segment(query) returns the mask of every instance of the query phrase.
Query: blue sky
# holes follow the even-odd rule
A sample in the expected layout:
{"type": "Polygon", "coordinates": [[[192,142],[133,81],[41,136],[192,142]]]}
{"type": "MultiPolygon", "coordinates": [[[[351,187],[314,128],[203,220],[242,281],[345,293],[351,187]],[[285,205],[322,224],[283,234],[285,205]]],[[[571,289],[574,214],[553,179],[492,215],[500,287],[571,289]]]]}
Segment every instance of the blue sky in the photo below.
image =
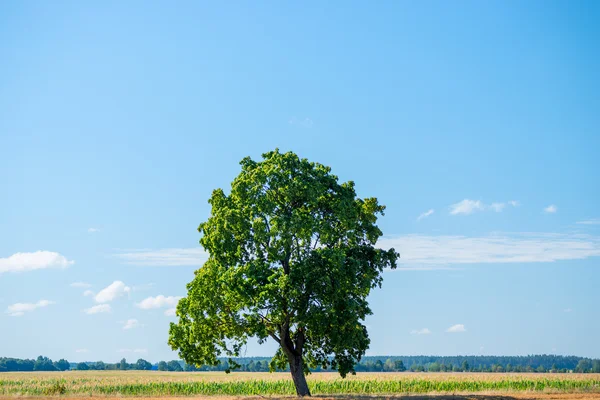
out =
{"type": "MultiPolygon", "coordinates": [[[[355,180],[360,197],[376,197],[389,208],[379,224],[385,234],[381,246],[394,246],[402,255],[400,270],[386,272],[383,288],[371,296],[374,315],[367,320],[372,341],[368,354],[488,354],[503,355],[547,353],[600,357],[597,334],[600,329],[600,160],[600,100],[599,3],[594,1],[462,2],[274,2],[225,4],[146,2],[4,2],[0,9],[0,356],[66,358],[70,360],[175,359],[166,343],[170,309],[204,259],[196,228],[209,214],[208,198],[215,187],[227,188],[244,156],[257,157],[277,147],[330,166],[341,180],[355,180]]],[[[275,346],[250,343],[246,355],[271,355],[275,346]]]]}

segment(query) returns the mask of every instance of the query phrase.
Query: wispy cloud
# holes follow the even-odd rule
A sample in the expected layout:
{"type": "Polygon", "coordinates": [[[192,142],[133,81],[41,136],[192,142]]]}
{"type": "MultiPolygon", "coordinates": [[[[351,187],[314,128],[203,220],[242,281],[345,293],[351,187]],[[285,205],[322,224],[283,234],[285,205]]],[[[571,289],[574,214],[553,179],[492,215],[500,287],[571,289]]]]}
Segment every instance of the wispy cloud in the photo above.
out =
{"type": "Polygon", "coordinates": [[[44,251],[35,251],[37,252],[21,253],[16,253],[6,258],[0,258],[0,274],[6,272],[21,272],[51,268],[66,268],[75,263],[73,261],[68,259],[62,255],[56,252],[44,251]]]}
{"type": "Polygon", "coordinates": [[[153,309],[165,307],[175,307],[182,296],[169,296],[159,295],[155,297],[149,297],[136,304],[136,307],[143,309],[153,309]]]}
{"type": "Polygon", "coordinates": [[[559,210],[558,209],[556,205],[550,205],[546,207],[545,206],[544,211],[546,213],[555,213],[559,210]]]}
{"type": "Polygon", "coordinates": [[[401,255],[399,262],[400,266],[405,265],[409,267],[418,268],[423,266],[440,267],[456,264],[511,263],[531,263],[583,259],[600,255],[600,237],[580,234],[538,233],[499,233],[481,237],[451,236],[408,235],[385,237],[378,241],[378,245],[384,248],[395,248],[401,255]]]}
{"type": "Polygon", "coordinates": [[[128,330],[136,328],[141,326],[138,320],[136,319],[128,319],[125,323],[123,327],[124,330],[128,330]]]}
{"type": "Polygon", "coordinates": [[[176,308],[174,307],[172,308],[168,308],[170,309],[165,310],[164,315],[169,316],[175,316],[176,314],[176,308]]]}
{"type": "Polygon", "coordinates": [[[429,210],[419,215],[419,218],[418,216],[417,221],[421,221],[419,220],[426,218],[430,216],[434,213],[434,209],[429,209],[429,210]]]}
{"type": "Polygon", "coordinates": [[[595,219],[591,219],[579,221],[578,220],[577,224],[588,225],[600,225],[600,218],[593,218],[595,219]]]}
{"type": "Polygon", "coordinates": [[[88,349],[83,348],[81,349],[76,349],[75,352],[78,353],[87,353],[88,351],[88,349]]]}
{"type": "Polygon", "coordinates": [[[571,308],[567,308],[563,310],[565,313],[569,313],[573,311],[572,310],[571,308]]]}
{"type": "Polygon", "coordinates": [[[476,211],[479,211],[484,209],[483,203],[478,200],[476,201],[468,199],[465,199],[461,201],[450,206],[450,214],[453,215],[461,215],[459,214],[467,215],[472,213],[476,211]]]}
{"type": "Polygon", "coordinates": [[[457,324],[450,327],[446,330],[446,332],[451,333],[459,333],[466,332],[466,329],[464,325],[462,324],[457,324]]]}
{"type": "Polygon", "coordinates": [[[313,124],[313,120],[307,117],[303,118],[299,118],[294,117],[290,118],[289,123],[290,125],[294,125],[309,129],[312,128],[313,124]]]}
{"type": "Polygon", "coordinates": [[[101,313],[106,313],[111,311],[111,306],[108,304],[100,304],[83,310],[85,313],[91,315],[101,313]]]}
{"type": "Polygon", "coordinates": [[[101,303],[105,303],[110,302],[119,297],[123,296],[131,291],[130,287],[126,286],[122,281],[115,281],[105,288],[100,291],[95,297],[96,302],[101,303]]]}
{"type": "Polygon", "coordinates": [[[90,290],[85,290],[87,291],[84,291],[83,295],[87,297],[88,296],[94,296],[94,292],[90,290]]]}
{"type": "Polygon", "coordinates": [[[168,249],[147,250],[149,249],[129,250],[130,251],[115,254],[116,257],[122,259],[126,264],[145,266],[201,266],[208,258],[207,252],[200,248],[166,248],[168,249]]]}
{"type": "Polygon", "coordinates": [[[431,331],[427,328],[421,328],[423,329],[416,330],[412,330],[410,333],[414,335],[427,335],[431,334],[431,331]]]}
{"type": "Polygon", "coordinates": [[[23,316],[27,312],[31,312],[37,309],[46,307],[52,304],[55,304],[55,302],[47,300],[41,300],[35,303],[16,303],[8,306],[6,312],[10,316],[16,317],[23,316]]]}
{"type": "Polygon", "coordinates": [[[91,227],[92,228],[88,228],[88,233],[95,233],[100,231],[100,229],[91,227]]]}
{"type": "Polygon", "coordinates": [[[519,202],[515,200],[512,200],[505,203],[503,202],[494,202],[488,206],[479,200],[465,199],[449,206],[451,216],[452,215],[468,215],[478,211],[490,210],[496,212],[501,212],[508,206],[516,207],[519,206],[519,202]]]}
{"type": "Polygon", "coordinates": [[[79,288],[90,288],[92,285],[88,283],[84,282],[74,282],[70,284],[70,287],[79,288]]]}

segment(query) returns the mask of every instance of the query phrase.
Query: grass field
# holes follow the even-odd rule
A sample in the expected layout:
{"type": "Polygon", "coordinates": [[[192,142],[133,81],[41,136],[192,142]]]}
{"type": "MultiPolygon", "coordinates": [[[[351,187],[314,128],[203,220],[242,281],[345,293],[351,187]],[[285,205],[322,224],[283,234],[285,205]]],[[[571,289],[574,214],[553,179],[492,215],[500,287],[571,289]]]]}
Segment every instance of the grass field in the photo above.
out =
{"type": "MultiPolygon", "coordinates": [[[[0,373],[0,396],[39,396],[62,395],[71,397],[92,396],[143,396],[147,397],[168,396],[283,396],[296,394],[289,373],[239,373],[209,372],[182,373],[126,371],[71,371],[65,372],[31,373],[0,373]]],[[[313,395],[355,396],[372,395],[484,393],[569,393],[600,394],[600,374],[490,374],[462,373],[361,373],[342,380],[336,373],[316,373],[307,377],[313,395]]]]}

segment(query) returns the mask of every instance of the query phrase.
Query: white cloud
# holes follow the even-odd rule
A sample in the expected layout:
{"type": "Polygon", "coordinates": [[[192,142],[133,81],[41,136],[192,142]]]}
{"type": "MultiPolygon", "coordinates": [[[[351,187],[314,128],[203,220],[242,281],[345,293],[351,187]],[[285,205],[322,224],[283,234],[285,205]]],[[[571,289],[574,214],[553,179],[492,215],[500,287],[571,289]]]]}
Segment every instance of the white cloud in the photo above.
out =
{"type": "Polygon", "coordinates": [[[117,253],[115,256],[123,260],[126,264],[146,266],[201,266],[208,258],[208,253],[200,248],[169,248],[165,249],[152,250],[144,249],[136,249],[121,253],[117,253]]]}
{"type": "Polygon", "coordinates": [[[88,229],[88,233],[95,233],[101,231],[97,228],[94,228],[92,227],[88,229]]]}
{"type": "Polygon", "coordinates": [[[119,353],[147,353],[147,349],[120,349],[116,351],[119,353]]]}
{"type": "Polygon", "coordinates": [[[490,205],[487,205],[478,200],[477,201],[468,199],[465,199],[460,202],[454,204],[449,207],[451,215],[457,215],[461,214],[466,215],[470,214],[476,211],[491,210],[497,212],[502,212],[506,207],[508,205],[515,207],[519,206],[519,202],[515,200],[512,200],[505,203],[503,202],[494,202],[490,205]]]}
{"type": "Polygon", "coordinates": [[[571,308],[568,308],[564,309],[564,311],[565,313],[569,313],[573,311],[572,310],[571,308]]]}
{"type": "Polygon", "coordinates": [[[95,297],[96,302],[101,303],[105,303],[113,301],[117,298],[129,293],[132,290],[121,281],[115,281],[105,288],[100,291],[95,297]]]}
{"type": "Polygon", "coordinates": [[[88,283],[84,282],[74,282],[70,284],[70,287],[79,288],[90,288],[92,285],[88,283]]]}
{"type": "Polygon", "coordinates": [[[464,325],[462,324],[457,324],[450,327],[446,330],[446,332],[453,333],[459,333],[466,332],[466,329],[464,325]]]}
{"type": "Polygon", "coordinates": [[[24,315],[24,313],[33,311],[39,308],[43,308],[56,303],[48,300],[41,300],[36,303],[16,303],[8,306],[6,312],[8,314],[15,317],[24,315]]]}
{"type": "Polygon", "coordinates": [[[578,221],[577,224],[590,225],[600,225],[600,218],[595,218],[586,220],[580,221],[578,221]]]}
{"type": "Polygon", "coordinates": [[[85,290],[87,291],[84,291],[83,295],[87,297],[88,296],[94,296],[94,292],[90,290],[85,290]]]}
{"type": "Polygon", "coordinates": [[[124,330],[127,330],[135,328],[140,326],[139,321],[136,319],[128,319],[125,323],[123,327],[124,330]]]}
{"type": "Polygon", "coordinates": [[[88,351],[89,350],[84,348],[82,349],[76,349],[75,352],[78,353],[87,353],[88,351]]]}
{"type": "Polygon", "coordinates": [[[37,252],[23,253],[16,253],[6,258],[0,258],[0,274],[4,272],[21,272],[51,268],[66,268],[75,263],[57,252],[43,251],[35,251],[37,252]]]}
{"type": "Polygon", "coordinates": [[[428,217],[434,213],[434,209],[429,209],[429,210],[419,215],[419,218],[418,216],[417,221],[421,221],[420,220],[428,217]]]}
{"type": "Polygon", "coordinates": [[[466,215],[473,213],[473,212],[483,210],[484,206],[481,201],[478,200],[476,201],[468,199],[465,199],[461,201],[450,206],[450,214],[453,215],[463,214],[466,215]]]}
{"type": "Polygon", "coordinates": [[[506,204],[504,203],[492,203],[489,208],[496,212],[500,212],[505,208],[506,204]]]}
{"type": "Polygon", "coordinates": [[[166,310],[165,309],[164,315],[169,316],[175,316],[176,314],[176,308],[170,308],[166,310]]]}
{"type": "Polygon", "coordinates": [[[545,213],[556,213],[558,209],[557,210],[557,206],[553,205],[550,205],[544,208],[544,210],[545,213]]]}
{"type": "Polygon", "coordinates": [[[99,304],[101,305],[96,305],[90,308],[84,309],[85,314],[91,314],[106,313],[111,311],[111,306],[108,304],[99,304]]]}
{"type": "Polygon", "coordinates": [[[431,332],[428,328],[424,328],[422,329],[416,330],[412,330],[410,333],[414,335],[426,335],[431,334],[431,332]]]}
{"type": "Polygon", "coordinates": [[[526,233],[518,234],[501,233],[478,237],[454,236],[433,236],[413,234],[391,237],[384,237],[377,242],[383,248],[394,248],[402,255],[398,261],[400,266],[404,265],[410,268],[417,268],[421,266],[438,268],[452,264],[515,263],[550,262],[565,260],[585,259],[591,257],[600,256],[600,237],[580,234],[536,233],[526,233]]]}
{"type": "Polygon", "coordinates": [[[176,306],[178,302],[182,297],[180,296],[167,296],[159,295],[155,297],[149,297],[136,304],[136,307],[143,309],[152,309],[166,307],[172,307],[176,306]]]}

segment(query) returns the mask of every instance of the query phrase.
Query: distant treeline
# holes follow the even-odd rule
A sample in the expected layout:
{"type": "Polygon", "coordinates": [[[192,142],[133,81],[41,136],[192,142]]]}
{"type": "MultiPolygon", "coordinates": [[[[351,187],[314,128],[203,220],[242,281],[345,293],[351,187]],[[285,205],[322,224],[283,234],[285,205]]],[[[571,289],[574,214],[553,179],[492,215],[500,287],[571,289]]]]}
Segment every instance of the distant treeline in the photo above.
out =
{"type": "MultiPolygon", "coordinates": [[[[571,356],[543,355],[533,355],[529,356],[374,356],[365,357],[355,366],[356,372],[402,372],[406,371],[421,372],[537,372],[561,372],[600,373],[600,359],[593,359],[571,356]]],[[[143,359],[139,359],[134,363],[129,363],[124,359],[117,363],[91,362],[70,363],[63,359],[53,361],[46,357],[40,356],[36,359],[26,359],[0,358],[0,372],[25,371],[103,370],[137,370],[182,371],[224,371],[230,368],[229,360],[220,358],[220,364],[213,366],[193,366],[177,360],[163,361],[153,364],[143,359]]],[[[239,366],[238,370],[250,372],[264,372],[269,371],[270,357],[245,357],[232,359],[239,366]]],[[[314,372],[325,371],[321,368],[315,368],[314,372]]]]}

